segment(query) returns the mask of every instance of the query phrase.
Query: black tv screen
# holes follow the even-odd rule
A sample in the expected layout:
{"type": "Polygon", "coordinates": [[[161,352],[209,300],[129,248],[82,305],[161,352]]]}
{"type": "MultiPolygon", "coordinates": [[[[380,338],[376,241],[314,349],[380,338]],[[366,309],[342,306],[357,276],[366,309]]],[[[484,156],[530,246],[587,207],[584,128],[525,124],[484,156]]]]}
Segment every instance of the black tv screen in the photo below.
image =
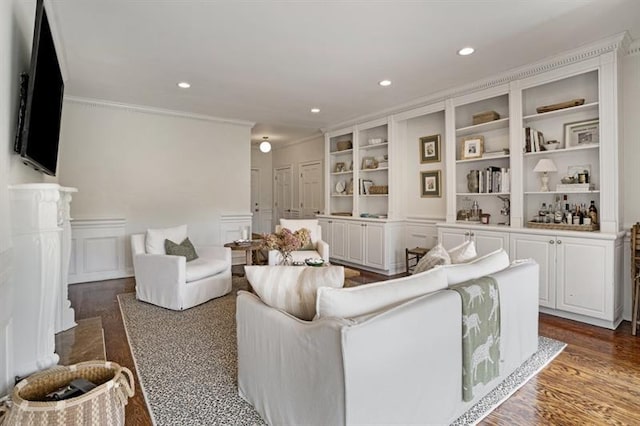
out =
{"type": "Polygon", "coordinates": [[[23,119],[19,121],[18,137],[20,141],[16,144],[23,159],[37,169],[51,175],[55,176],[56,172],[64,83],[49,24],[42,0],[38,0],[36,7],[36,16],[31,61],[26,92],[26,99],[21,99],[21,105],[24,109],[23,119]]]}

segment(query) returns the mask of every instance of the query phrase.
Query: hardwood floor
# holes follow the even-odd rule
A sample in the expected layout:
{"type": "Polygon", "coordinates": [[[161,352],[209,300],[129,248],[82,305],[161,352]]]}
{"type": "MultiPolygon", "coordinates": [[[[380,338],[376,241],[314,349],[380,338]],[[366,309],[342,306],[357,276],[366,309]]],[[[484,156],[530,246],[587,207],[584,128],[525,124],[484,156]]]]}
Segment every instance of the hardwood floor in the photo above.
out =
{"type": "MultiPolygon", "coordinates": [[[[540,334],[568,343],[567,348],[541,372],[483,420],[483,425],[640,425],[640,337],[631,336],[629,322],[625,322],[615,331],[541,314],[540,319],[540,334]]],[[[70,298],[78,319],[101,316],[104,329],[107,359],[118,363],[135,371],[116,298],[117,294],[135,291],[133,278],[72,285],[69,289],[70,298]]],[[[151,421],[137,379],[136,396],[130,400],[126,409],[127,425],[150,425],[151,421]]],[[[351,279],[362,284],[391,278],[361,270],[361,275],[351,279]]]]}

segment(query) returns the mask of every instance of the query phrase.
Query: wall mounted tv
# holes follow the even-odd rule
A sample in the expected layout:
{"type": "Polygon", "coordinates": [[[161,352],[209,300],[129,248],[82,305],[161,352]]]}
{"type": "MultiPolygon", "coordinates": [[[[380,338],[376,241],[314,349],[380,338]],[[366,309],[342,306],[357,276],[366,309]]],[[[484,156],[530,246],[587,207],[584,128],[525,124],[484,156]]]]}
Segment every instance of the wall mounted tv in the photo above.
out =
{"type": "Polygon", "coordinates": [[[50,27],[42,0],[37,0],[32,52],[29,73],[21,75],[21,91],[18,124],[14,149],[23,159],[28,164],[41,171],[55,177],[56,172],[64,83],[50,27]]]}

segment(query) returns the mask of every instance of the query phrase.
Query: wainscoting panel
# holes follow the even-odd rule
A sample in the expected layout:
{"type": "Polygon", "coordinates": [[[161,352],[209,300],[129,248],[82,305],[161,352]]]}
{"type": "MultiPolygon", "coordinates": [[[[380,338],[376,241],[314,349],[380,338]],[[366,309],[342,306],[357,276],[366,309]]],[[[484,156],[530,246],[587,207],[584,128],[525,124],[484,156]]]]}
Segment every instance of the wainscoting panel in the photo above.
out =
{"type": "Polygon", "coordinates": [[[126,238],[125,229],[126,221],[122,219],[91,219],[87,220],[76,220],[72,221],[71,261],[69,271],[69,284],[120,278],[131,276],[131,271],[127,271],[125,264],[125,250],[126,238]]]}
{"type": "MultiPolygon", "coordinates": [[[[242,238],[242,232],[244,228],[248,229],[248,236],[251,237],[252,213],[239,213],[237,214],[222,214],[220,218],[220,230],[219,234],[221,238],[220,245],[234,241],[242,238]]],[[[246,253],[243,251],[232,251],[232,265],[246,264],[246,253]]]]}
{"type": "Polygon", "coordinates": [[[13,386],[13,379],[14,373],[12,352],[14,347],[12,335],[13,323],[13,299],[11,291],[11,281],[10,283],[12,268],[11,269],[12,249],[10,248],[0,252],[0,293],[3,297],[0,297],[0,397],[8,393],[13,386]]]}

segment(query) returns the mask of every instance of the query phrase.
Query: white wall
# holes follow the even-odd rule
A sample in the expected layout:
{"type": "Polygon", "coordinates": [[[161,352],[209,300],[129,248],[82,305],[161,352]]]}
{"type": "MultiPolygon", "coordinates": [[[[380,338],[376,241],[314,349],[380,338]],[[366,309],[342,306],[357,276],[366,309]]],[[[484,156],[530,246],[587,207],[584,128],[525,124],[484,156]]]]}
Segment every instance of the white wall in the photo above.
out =
{"type": "Polygon", "coordinates": [[[13,385],[14,371],[14,363],[12,358],[13,338],[13,307],[10,302],[15,284],[12,275],[12,255],[11,224],[8,185],[20,183],[43,182],[43,175],[24,165],[13,151],[19,94],[19,73],[28,71],[30,59],[35,13],[35,0],[2,0],[0,4],[0,397],[9,391],[13,385]]]}
{"type": "Polygon", "coordinates": [[[405,183],[404,205],[405,217],[411,217],[444,218],[446,214],[446,194],[445,163],[446,156],[444,111],[442,111],[406,120],[406,135],[405,140],[400,142],[404,144],[403,148],[404,174],[403,179],[405,183]],[[442,196],[438,198],[421,198],[420,172],[440,170],[442,183],[441,192],[442,196]],[[440,162],[420,164],[420,137],[440,134],[440,162]]]}
{"type": "Polygon", "coordinates": [[[324,137],[320,134],[317,138],[313,138],[302,142],[296,143],[280,148],[273,149],[273,167],[274,169],[288,165],[292,165],[292,186],[293,190],[292,203],[292,208],[297,210],[300,209],[299,182],[299,171],[300,163],[315,161],[319,161],[324,162],[324,137]]]}
{"type": "Polygon", "coordinates": [[[164,114],[133,108],[65,99],[63,113],[58,173],[60,185],[77,187],[79,192],[73,196],[72,214],[75,219],[122,218],[126,220],[126,234],[142,232],[149,228],[188,224],[190,237],[195,244],[220,244],[226,242],[220,235],[220,217],[224,214],[237,213],[246,214],[250,213],[250,125],[191,118],[183,116],[164,114]]]}

